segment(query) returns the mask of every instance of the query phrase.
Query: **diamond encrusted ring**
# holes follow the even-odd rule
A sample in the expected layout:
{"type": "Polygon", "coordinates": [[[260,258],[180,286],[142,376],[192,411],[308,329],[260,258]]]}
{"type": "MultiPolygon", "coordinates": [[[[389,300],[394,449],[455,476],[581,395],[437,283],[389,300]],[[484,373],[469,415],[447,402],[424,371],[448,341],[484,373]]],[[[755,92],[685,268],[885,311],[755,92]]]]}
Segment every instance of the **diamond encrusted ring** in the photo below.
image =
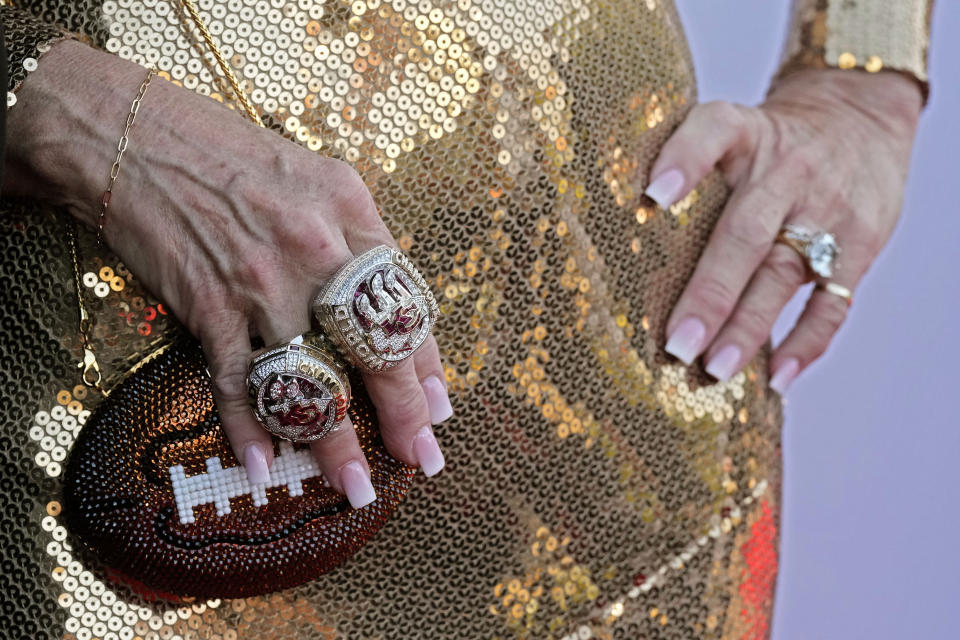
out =
{"type": "Polygon", "coordinates": [[[247,377],[250,400],[257,418],[268,431],[284,439],[300,442],[318,440],[335,430],[346,416],[350,400],[350,385],[343,369],[337,362],[334,350],[319,334],[308,333],[267,349],[262,353],[252,358],[247,377]]]}
{"type": "Polygon", "coordinates": [[[358,256],[345,265],[327,284],[314,301],[313,312],[322,329],[337,345],[345,357],[358,367],[373,372],[390,368],[412,355],[428,337],[439,313],[438,305],[424,278],[401,251],[381,245],[358,256]]]}
{"type": "Polygon", "coordinates": [[[791,247],[803,257],[811,271],[824,278],[830,278],[833,274],[833,264],[840,251],[834,236],[828,232],[815,231],[799,225],[787,223],[783,226],[776,240],[791,247]]]}

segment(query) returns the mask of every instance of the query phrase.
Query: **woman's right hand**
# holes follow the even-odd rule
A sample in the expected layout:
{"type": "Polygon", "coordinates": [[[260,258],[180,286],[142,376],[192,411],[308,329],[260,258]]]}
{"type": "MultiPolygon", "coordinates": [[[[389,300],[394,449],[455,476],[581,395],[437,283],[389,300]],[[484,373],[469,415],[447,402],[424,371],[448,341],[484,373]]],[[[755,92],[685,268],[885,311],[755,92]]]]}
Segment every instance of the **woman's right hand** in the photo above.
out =
{"type": "MultiPolygon", "coordinates": [[[[395,244],[360,176],[347,164],[312,153],[249,121],[209,99],[155,78],[141,103],[107,213],[103,237],[136,276],[201,340],[213,377],[214,397],[227,435],[238,459],[244,462],[252,481],[262,481],[272,460],[271,440],[250,409],[245,379],[251,352],[250,333],[259,334],[267,344],[288,340],[310,329],[310,304],[322,284],[355,255],[380,244],[395,244]]],[[[18,104],[8,112],[9,141],[3,194],[50,200],[93,226],[130,105],[146,73],[142,67],[69,40],[54,45],[18,91],[18,104]]],[[[411,359],[384,373],[364,375],[364,383],[376,408],[385,446],[394,457],[433,476],[445,463],[430,426],[451,416],[437,344],[431,337],[411,359]]],[[[311,445],[327,480],[357,508],[375,499],[368,466],[351,425],[311,445]]]]}

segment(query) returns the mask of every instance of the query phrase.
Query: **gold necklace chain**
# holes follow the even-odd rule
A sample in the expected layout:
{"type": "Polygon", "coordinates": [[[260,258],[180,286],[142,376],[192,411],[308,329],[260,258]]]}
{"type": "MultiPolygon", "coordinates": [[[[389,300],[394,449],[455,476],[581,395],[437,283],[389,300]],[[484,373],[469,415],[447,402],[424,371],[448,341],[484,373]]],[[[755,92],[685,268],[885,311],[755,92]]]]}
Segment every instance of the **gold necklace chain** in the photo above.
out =
{"type": "Polygon", "coordinates": [[[225,60],[221,51],[201,18],[193,0],[181,0],[184,7],[191,17],[202,37],[209,47],[221,70],[226,77],[236,95],[237,99],[244,110],[251,119],[261,127],[265,126],[262,120],[250,101],[245,92],[240,86],[233,72],[225,60]]]}
{"type": "Polygon", "coordinates": [[[105,397],[109,392],[103,388],[101,371],[90,341],[90,331],[92,322],[83,300],[80,270],[80,263],[76,227],[76,222],[72,221],[67,230],[74,270],[75,282],[79,311],[79,333],[84,356],[78,367],[82,370],[81,377],[84,384],[101,392],[105,397]]]}

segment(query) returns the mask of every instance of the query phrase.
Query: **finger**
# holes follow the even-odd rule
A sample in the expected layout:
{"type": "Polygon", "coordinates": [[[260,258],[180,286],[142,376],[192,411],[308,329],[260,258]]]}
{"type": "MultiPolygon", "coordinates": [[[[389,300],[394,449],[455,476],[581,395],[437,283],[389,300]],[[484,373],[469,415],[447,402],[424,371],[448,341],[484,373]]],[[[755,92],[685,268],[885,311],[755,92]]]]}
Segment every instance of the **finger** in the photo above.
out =
{"type": "MultiPolygon", "coordinates": [[[[435,475],[445,466],[445,459],[432,430],[433,418],[446,419],[452,412],[444,405],[445,383],[441,394],[435,382],[443,383],[443,371],[435,341],[431,336],[422,345],[415,356],[388,370],[376,373],[363,373],[364,384],[377,411],[377,416],[385,446],[393,456],[412,466],[419,466],[428,477],[435,475]],[[422,367],[422,379],[416,362],[422,367]]],[[[383,222],[368,189],[357,187],[352,198],[348,222],[343,229],[350,250],[357,255],[381,244],[396,247],[396,243],[383,222]]]]}
{"type": "Polygon", "coordinates": [[[794,200],[790,193],[795,189],[794,181],[787,170],[768,174],[758,183],[741,185],[731,197],[718,221],[690,279],[671,313],[667,326],[667,352],[689,364],[711,343],[732,312],[751,277],[771,250],[776,235],[794,200]]]}
{"type": "Polygon", "coordinates": [[[255,320],[256,327],[266,346],[267,347],[286,342],[310,330],[310,316],[308,304],[298,299],[298,304],[287,304],[277,305],[275,313],[257,313],[255,320]]]}
{"type": "Polygon", "coordinates": [[[453,416],[453,409],[449,397],[443,368],[435,338],[431,334],[413,357],[416,373],[427,402],[431,422],[434,426],[441,423],[453,416]]]}
{"type": "Polygon", "coordinates": [[[795,326],[777,349],[771,361],[772,376],[769,386],[782,395],[798,374],[823,353],[846,318],[849,306],[846,300],[836,295],[815,288],[795,326]]]}
{"type": "MultiPolygon", "coordinates": [[[[354,427],[347,416],[336,429],[311,445],[311,449],[331,487],[347,497],[353,508],[362,508],[377,498],[371,481],[368,463],[358,441],[354,427]]],[[[317,289],[324,282],[271,282],[265,275],[263,290],[270,292],[270,299],[262,299],[254,312],[256,326],[267,345],[281,344],[310,331],[310,304],[317,289]]],[[[315,256],[319,268],[312,271],[311,275],[330,277],[341,266],[354,257],[341,236],[326,238],[324,256],[315,256]]]]}
{"type": "Polygon", "coordinates": [[[354,426],[348,415],[337,428],[322,439],[311,444],[311,448],[327,480],[334,489],[347,497],[352,507],[356,509],[364,507],[376,500],[376,493],[371,481],[369,466],[359,443],[354,426]]]}
{"type": "Polygon", "coordinates": [[[706,371],[719,380],[726,381],[742,369],[752,358],[769,337],[771,329],[780,313],[801,285],[808,280],[806,263],[794,249],[776,242],[755,273],[728,320],[705,353],[706,371]]]}
{"type": "Polygon", "coordinates": [[[269,435],[257,421],[249,405],[246,378],[251,351],[247,318],[240,311],[226,310],[221,313],[214,315],[199,334],[213,379],[212,387],[215,403],[221,419],[223,428],[237,459],[243,463],[251,483],[263,483],[269,479],[269,469],[273,459],[272,441],[269,435]]]}
{"type": "Polygon", "coordinates": [[[737,178],[743,168],[734,159],[747,157],[746,151],[753,148],[758,126],[754,110],[729,103],[717,101],[694,106],[684,121],[671,136],[661,150],[651,170],[651,181],[644,193],[665,209],[681,199],[720,162],[730,177],[737,178]]]}
{"type": "MultiPolygon", "coordinates": [[[[814,289],[794,327],[773,353],[770,364],[771,377],[770,386],[780,394],[784,394],[797,375],[824,353],[847,316],[851,301],[833,293],[823,290],[819,286],[814,289]]],[[[853,217],[833,231],[840,240],[842,251],[834,265],[834,273],[830,281],[853,291],[869,267],[878,250],[876,243],[871,243],[859,229],[853,217]]]]}
{"type": "Polygon", "coordinates": [[[383,220],[373,197],[362,178],[356,171],[350,168],[349,173],[341,182],[343,187],[340,193],[340,206],[336,210],[346,243],[354,255],[359,255],[370,249],[384,244],[398,249],[397,244],[383,220]]]}
{"type": "Polygon", "coordinates": [[[364,373],[364,380],[366,388],[377,410],[377,416],[385,446],[392,455],[412,466],[419,466],[428,477],[435,475],[445,466],[444,457],[436,441],[431,425],[431,415],[426,396],[418,378],[413,359],[407,359],[393,368],[379,373],[364,373]]]}

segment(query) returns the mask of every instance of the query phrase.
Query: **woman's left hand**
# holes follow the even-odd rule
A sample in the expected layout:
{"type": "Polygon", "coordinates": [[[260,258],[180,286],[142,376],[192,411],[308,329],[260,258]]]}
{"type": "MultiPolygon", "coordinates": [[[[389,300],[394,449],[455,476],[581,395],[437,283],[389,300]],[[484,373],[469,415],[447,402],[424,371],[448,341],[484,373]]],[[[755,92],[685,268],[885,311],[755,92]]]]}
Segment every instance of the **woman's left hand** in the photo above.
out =
{"type": "MultiPolygon", "coordinates": [[[[833,234],[841,250],[831,280],[852,291],[893,232],[899,215],[912,144],[923,100],[917,82],[896,72],[869,73],[843,70],[803,70],[782,78],[763,105],[753,108],[719,102],[697,105],[665,145],[653,167],[647,194],[664,207],[681,199],[716,166],[722,171],[733,191],[692,276],[668,320],[666,350],[688,364],[703,353],[707,373],[725,381],[742,369],[768,339],[775,319],[800,286],[812,278],[805,261],[794,249],[774,241],[785,222],[833,234]]],[[[844,298],[817,288],[796,325],[771,358],[771,387],[782,394],[795,376],[823,353],[847,315],[848,303],[844,298]]]]}

